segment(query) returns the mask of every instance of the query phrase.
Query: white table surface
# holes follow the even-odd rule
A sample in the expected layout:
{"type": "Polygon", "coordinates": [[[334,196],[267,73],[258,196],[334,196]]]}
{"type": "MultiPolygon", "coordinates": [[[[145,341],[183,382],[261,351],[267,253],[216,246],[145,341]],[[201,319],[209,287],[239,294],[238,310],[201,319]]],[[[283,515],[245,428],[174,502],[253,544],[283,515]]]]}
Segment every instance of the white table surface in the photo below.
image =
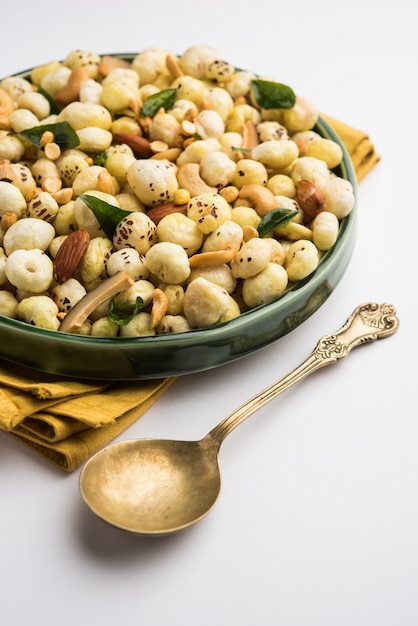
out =
{"type": "Polygon", "coordinates": [[[295,367],[311,351],[320,335],[335,331],[358,304],[368,301],[388,302],[396,306],[402,326],[395,336],[355,350],[349,358],[310,377],[253,416],[225,440],[220,454],[223,482],[220,498],[208,516],[185,533],[150,540],[117,530],[95,517],[82,501],[78,491],[79,471],[67,475],[0,432],[0,623],[9,626],[53,626],[135,624],[145,626],[417,626],[418,622],[418,447],[416,306],[418,221],[417,44],[414,0],[355,0],[341,5],[330,0],[267,0],[232,2],[213,0],[207,3],[76,0],[66,3],[39,0],[31,3],[7,3],[3,13],[0,43],[0,76],[63,57],[75,47],[101,52],[136,51],[155,45],[177,52],[197,43],[212,44],[224,59],[291,85],[297,93],[313,99],[323,112],[369,132],[382,161],[359,187],[359,216],[356,248],[348,269],[336,290],[316,314],[280,341],[244,359],[216,370],[183,377],[120,439],[138,437],[200,438],[239,404],[295,367]]]}

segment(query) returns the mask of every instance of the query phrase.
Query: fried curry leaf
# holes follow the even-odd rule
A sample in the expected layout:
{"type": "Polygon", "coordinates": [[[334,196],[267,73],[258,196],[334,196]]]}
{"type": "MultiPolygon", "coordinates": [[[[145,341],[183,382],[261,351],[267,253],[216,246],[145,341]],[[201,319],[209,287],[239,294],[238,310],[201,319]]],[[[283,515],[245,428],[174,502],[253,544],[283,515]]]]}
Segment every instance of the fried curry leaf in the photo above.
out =
{"type": "Polygon", "coordinates": [[[114,297],[111,298],[108,309],[107,318],[113,323],[119,326],[123,326],[129,323],[135,315],[141,311],[144,305],[143,299],[139,296],[138,296],[132,309],[128,311],[124,308],[118,310],[115,306],[114,297]]]}
{"type": "Polygon", "coordinates": [[[79,196],[92,211],[109,239],[113,239],[114,232],[117,225],[122,219],[132,213],[129,211],[123,210],[95,196],[86,194],[81,194],[79,196]]]}
{"type": "Polygon", "coordinates": [[[142,106],[140,113],[144,116],[148,117],[152,117],[158,112],[160,108],[168,109],[173,106],[176,96],[177,90],[173,88],[168,89],[164,89],[157,93],[151,95],[146,98],[142,106]]]}
{"type": "Polygon", "coordinates": [[[61,109],[51,95],[40,86],[38,86],[37,91],[39,93],[43,95],[47,100],[50,106],[50,113],[54,115],[60,113],[61,109]]]}
{"type": "Polygon", "coordinates": [[[299,213],[298,211],[284,208],[277,208],[268,212],[262,219],[259,224],[257,229],[260,237],[264,237],[265,236],[274,229],[290,220],[299,213]]]}
{"type": "Polygon", "coordinates": [[[54,136],[54,142],[58,144],[62,151],[74,148],[79,145],[80,141],[76,132],[69,123],[64,121],[52,124],[47,124],[38,126],[20,131],[19,134],[26,138],[39,148],[41,148],[41,138],[46,131],[50,131],[54,136]]]}
{"type": "Polygon", "coordinates": [[[295,105],[296,95],[290,87],[281,83],[259,79],[255,79],[251,81],[254,96],[257,103],[262,109],[291,109],[295,105]]]}
{"type": "Polygon", "coordinates": [[[107,159],[107,155],[106,150],[95,155],[94,160],[94,164],[100,166],[105,167],[105,164],[107,159]]]}

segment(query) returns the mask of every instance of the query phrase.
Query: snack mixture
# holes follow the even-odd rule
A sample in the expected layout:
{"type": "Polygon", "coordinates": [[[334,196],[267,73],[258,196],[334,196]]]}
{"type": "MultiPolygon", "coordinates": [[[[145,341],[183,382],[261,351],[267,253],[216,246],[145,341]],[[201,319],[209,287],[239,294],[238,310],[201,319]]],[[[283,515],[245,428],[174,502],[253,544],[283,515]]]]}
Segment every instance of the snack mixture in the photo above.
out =
{"type": "Polygon", "coordinates": [[[159,48],[149,48],[130,58],[73,50],[64,61],[37,67],[27,76],[9,76],[0,82],[0,314],[43,328],[96,336],[144,336],[188,331],[224,322],[282,295],[290,286],[314,273],[323,254],[336,243],[341,221],[355,206],[352,184],[335,173],[343,157],[340,145],[314,131],[319,112],[310,100],[295,95],[289,87],[234,68],[209,46],[193,46],[179,56],[159,48]]]}

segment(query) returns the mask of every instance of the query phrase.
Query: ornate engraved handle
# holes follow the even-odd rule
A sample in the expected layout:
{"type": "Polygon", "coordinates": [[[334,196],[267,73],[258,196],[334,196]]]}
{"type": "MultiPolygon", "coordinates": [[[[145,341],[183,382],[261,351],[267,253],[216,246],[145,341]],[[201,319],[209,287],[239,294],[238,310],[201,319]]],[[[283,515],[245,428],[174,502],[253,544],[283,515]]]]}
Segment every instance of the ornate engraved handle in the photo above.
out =
{"type": "Polygon", "coordinates": [[[323,336],[318,342],[315,348],[308,358],[291,372],[244,404],[227,417],[209,433],[210,437],[221,443],[228,434],[250,415],[298,381],[320,368],[335,362],[347,356],[354,347],[386,337],[392,334],[397,330],[399,323],[394,306],[388,304],[367,303],[357,307],[341,328],[335,333],[323,336]]]}

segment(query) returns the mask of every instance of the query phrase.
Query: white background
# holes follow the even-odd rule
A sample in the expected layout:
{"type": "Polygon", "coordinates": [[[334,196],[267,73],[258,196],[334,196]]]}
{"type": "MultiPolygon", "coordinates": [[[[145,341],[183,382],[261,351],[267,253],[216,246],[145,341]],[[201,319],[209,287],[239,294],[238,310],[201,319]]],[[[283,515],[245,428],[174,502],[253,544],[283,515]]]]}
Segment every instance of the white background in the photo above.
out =
{"type": "Polygon", "coordinates": [[[370,134],[382,161],[360,186],[358,234],[354,256],[340,284],[321,309],[297,330],[250,357],[219,369],[182,378],[121,438],[150,436],[199,439],[235,407],[295,367],[312,350],[319,336],[336,330],[358,304],[369,301],[394,303],[402,325],[395,336],[355,350],[349,358],[308,378],[248,420],[224,442],[220,455],[223,483],[220,499],[205,519],[187,531],[169,537],[146,539],[118,530],[97,519],[83,503],[78,491],[79,472],[65,474],[0,432],[0,622],[6,626],[51,626],[137,624],[143,626],[412,626],[418,625],[418,453],[416,338],[418,121],[417,69],[418,52],[414,0],[353,0],[342,4],[330,0],[167,2],[75,0],[68,3],[39,0],[29,3],[9,2],[3,12],[0,43],[0,76],[65,57],[70,50],[80,48],[99,52],[133,52],[155,45],[180,53],[191,45],[204,43],[216,48],[223,59],[290,85],[298,93],[314,100],[322,111],[370,134]]]}

